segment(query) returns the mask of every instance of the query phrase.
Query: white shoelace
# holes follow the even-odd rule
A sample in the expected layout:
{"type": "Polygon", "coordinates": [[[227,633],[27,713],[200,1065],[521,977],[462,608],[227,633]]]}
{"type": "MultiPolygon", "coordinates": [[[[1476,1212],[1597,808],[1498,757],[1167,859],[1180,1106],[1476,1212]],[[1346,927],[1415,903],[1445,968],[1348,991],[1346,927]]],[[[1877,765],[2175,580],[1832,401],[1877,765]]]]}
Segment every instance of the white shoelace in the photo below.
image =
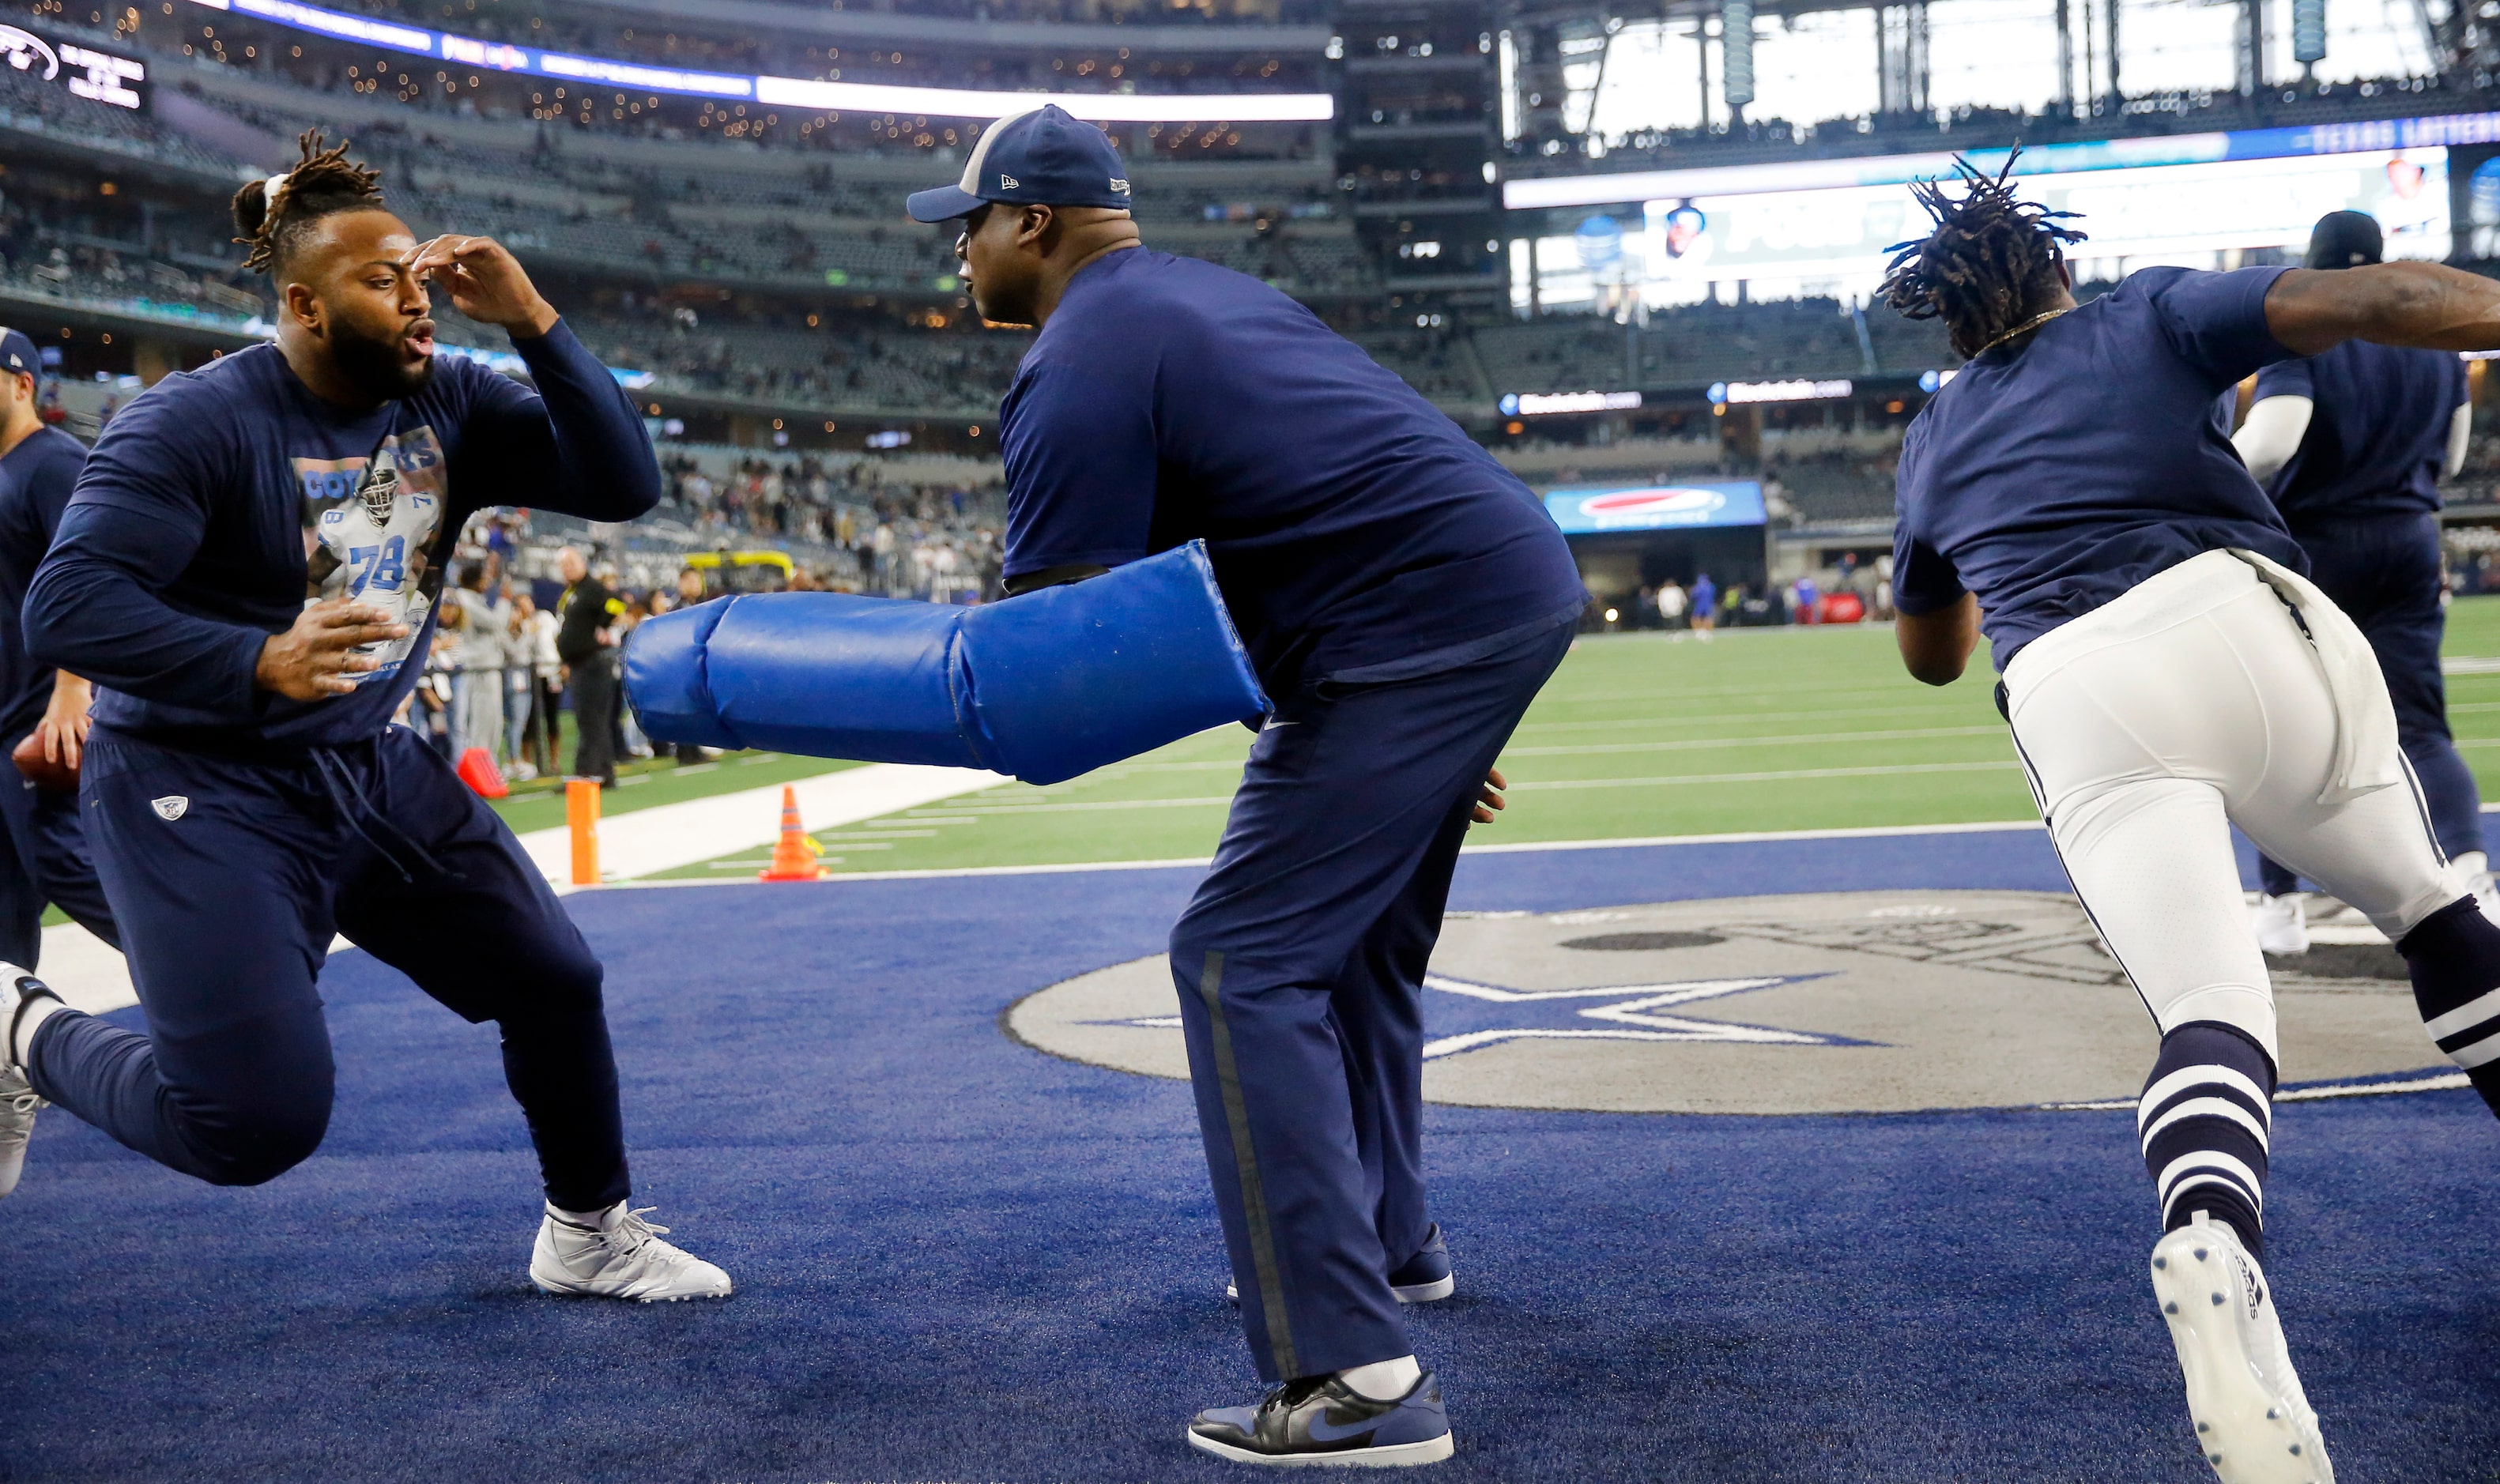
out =
{"type": "Polygon", "coordinates": [[[656,1206],[628,1209],[612,1228],[603,1229],[600,1234],[608,1245],[620,1256],[631,1257],[641,1252],[660,1236],[668,1234],[671,1229],[643,1220],[645,1213],[656,1210],[656,1206]]]}
{"type": "Polygon", "coordinates": [[[12,1126],[0,1126],[0,1148],[29,1140],[32,1124],[31,1115],[49,1105],[29,1087],[0,1100],[0,1106],[5,1106],[9,1112],[23,1117],[25,1121],[12,1126]]]}

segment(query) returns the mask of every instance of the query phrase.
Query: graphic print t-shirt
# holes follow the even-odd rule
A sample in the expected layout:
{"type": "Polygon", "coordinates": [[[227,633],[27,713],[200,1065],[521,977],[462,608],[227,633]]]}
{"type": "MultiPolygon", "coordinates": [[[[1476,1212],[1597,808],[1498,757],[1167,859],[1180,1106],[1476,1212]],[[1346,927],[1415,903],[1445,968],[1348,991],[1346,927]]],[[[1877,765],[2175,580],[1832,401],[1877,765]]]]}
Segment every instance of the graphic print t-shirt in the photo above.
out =
{"type": "Polygon", "coordinates": [[[307,546],[307,603],[343,597],[378,608],[410,628],[407,638],[364,644],[355,651],[380,661],[357,679],[365,686],[393,676],[423,634],[443,586],[444,572],[431,555],[445,513],[444,459],[432,427],[420,427],[406,434],[391,434],[370,459],[293,461],[303,486],[310,536],[307,546]]]}
{"type": "Polygon", "coordinates": [[[26,604],[27,634],[45,660],[97,680],[99,723],[176,744],[247,752],[345,743],[379,734],[423,671],[449,546],[466,517],[480,507],[523,504],[596,520],[630,520],[657,503],[659,476],[638,407],[561,321],[546,336],[513,341],[537,391],[469,360],[444,357],[417,393],[366,412],[345,412],[311,393],[274,346],[257,346],[163,379],[113,420],[89,459],[26,604]],[[255,666],[268,636],[288,629],[311,601],[346,595],[397,614],[411,633],[372,649],[381,664],[348,696],[292,701],[255,686],[255,666]]]}

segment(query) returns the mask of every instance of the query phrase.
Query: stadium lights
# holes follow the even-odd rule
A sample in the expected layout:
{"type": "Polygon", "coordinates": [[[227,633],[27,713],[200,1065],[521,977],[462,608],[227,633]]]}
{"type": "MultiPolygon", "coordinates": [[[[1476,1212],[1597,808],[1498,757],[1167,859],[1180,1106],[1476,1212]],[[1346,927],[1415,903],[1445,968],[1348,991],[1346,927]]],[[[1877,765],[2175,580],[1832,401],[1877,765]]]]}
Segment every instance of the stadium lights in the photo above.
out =
{"type": "Polygon", "coordinates": [[[1940,370],[1928,370],[1922,373],[1918,381],[1919,388],[1924,392],[1932,394],[1951,381],[1958,373],[1958,368],[1940,370]]]}
{"type": "Polygon", "coordinates": [[[1643,394],[1637,391],[1606,392],[1593,391],[1542,394],[1507,394],[1500,399],[1500,411],[1507,415],[1536,415],[1631,410],[1643,406],[1643,394]]]}
{"type": "Polygon", "coordinates": [[[1822,380],[1799,379],[1759,382],[1715,382],[1708,390],[1708,399],[1715,404],[1730,405],[1788,402],[1841,398],[1853,395],[1854,382],[1846,379],[1822,380]]]}
{"type": "Polygon", "coordinates": [[[249,16],[282,26],[512,74],[543,76],[686,96],[752,101],[764,105],[827,111],[886,112],[989,120],[1053,101],[1079,116],[1098,122],[1322,122],[1333,118],[1334,99],[1326,93],[1227,93],[1223,94],[1060,93],[824,82],[758,75],[744,76],[658,67],[476,40],[286,0],[189,0],[205,8],[249,16]]]}

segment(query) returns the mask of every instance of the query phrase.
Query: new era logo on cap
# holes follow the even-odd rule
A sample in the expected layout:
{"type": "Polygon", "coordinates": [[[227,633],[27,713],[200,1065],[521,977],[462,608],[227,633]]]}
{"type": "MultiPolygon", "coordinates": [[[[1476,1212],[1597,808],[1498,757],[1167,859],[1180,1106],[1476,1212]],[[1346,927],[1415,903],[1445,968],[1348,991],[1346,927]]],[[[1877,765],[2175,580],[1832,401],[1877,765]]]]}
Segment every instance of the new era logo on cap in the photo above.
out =
{"type": "Polygon", "coordinates": [[[970,214],[989,202],[1128,209],[1131,191],[1123,161],[1101,128],[1078,119],[1053,103],[997,121],[980,138],[956,184],[914,193],[906,204],[913,220],[936,223],[970,214]]]}

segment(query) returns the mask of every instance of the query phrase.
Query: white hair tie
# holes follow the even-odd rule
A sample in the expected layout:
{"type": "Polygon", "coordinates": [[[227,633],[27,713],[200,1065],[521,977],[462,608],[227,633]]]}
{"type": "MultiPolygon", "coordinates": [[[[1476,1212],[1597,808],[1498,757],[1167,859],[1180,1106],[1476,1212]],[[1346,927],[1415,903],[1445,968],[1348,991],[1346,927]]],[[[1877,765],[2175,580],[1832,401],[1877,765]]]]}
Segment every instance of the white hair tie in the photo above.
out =
{"type": "Polygon", "coordinates": [[[264,195],[265,214],[273,216],[277,214],[280,195],[292,176],[290,172],[283,172],[267,179],[264,182],[264,195]]]}

